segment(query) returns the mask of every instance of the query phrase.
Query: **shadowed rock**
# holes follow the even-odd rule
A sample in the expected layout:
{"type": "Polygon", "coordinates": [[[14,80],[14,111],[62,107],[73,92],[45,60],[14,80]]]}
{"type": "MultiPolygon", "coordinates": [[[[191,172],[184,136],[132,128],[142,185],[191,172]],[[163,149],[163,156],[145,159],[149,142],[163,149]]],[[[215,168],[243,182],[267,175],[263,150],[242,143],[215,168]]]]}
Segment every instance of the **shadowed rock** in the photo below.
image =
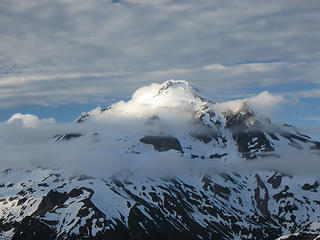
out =
{"type": "Polygon", "coordinates": [[[151,144],[153,145],[155,150],[160,152],[167,151],[171,149],[173,149],[182,152],[183,152],[179,140],[171,136],[147,136],[140,139],[140,142],[147,144],[151,144]]]}
{"type": "Polygon", "coordinates": [[[54,137],[55,141],[65,140],[69,140],[75,138],[77,138],[83,135],[79,134],[80,133],[68,133],[70,134],[57,135],[54,137]]]}
{"type": "Polygon", "coordinates": [[[13,234],[12,240],[39,240],[43,239],[52,240],[56,239],[56,235],[54,231],[48,226],[44,223],[37,219],[29,216],[25,218],[20,222],[15,223],[14,236],[13,234]]]}
{"type": "Polygon", "coordinates": [[[47,212],[52,210],[56,208],[57,207],[62,207],[66,200],[69,198],[66,193],[62,193],[50,190],[48,194],[43,198],[37,209],[33,214],[33,216],[42,216],[46,214],[47,212]]]}

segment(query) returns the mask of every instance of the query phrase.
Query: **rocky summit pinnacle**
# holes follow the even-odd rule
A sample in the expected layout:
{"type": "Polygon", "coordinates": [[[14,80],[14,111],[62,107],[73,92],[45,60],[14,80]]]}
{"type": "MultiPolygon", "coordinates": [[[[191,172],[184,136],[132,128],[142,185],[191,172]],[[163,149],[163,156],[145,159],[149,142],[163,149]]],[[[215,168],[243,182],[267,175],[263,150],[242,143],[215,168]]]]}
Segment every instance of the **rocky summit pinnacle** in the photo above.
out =
{"type": "Polygon", "coordinates": [[[320,144],[290,125],[277,124],[252,107],[245,99],[221,103],[210,101],[193,85],[183,80],[170,80],[160,84],[154,84],[138,89],[128,102],[121,101],[104,108],[99,107],[87,113],[83,113],[74,123],[60,125],[54,123],[23,125],[8,123],[11,127],[21,125],[19,140],[27,139],[19,145],[19,141],[7,142],[14,155],[6,154],[13,159],[25,159],[18,164],[9,165],[0,172],[0,239],[7,239],[278,239],[316,239],[320,233],[319,191],[320,177],[312,171],[319,159],[320,144]],[[309,170],[308,177],[300,173],[301,166],[309,170]]]}

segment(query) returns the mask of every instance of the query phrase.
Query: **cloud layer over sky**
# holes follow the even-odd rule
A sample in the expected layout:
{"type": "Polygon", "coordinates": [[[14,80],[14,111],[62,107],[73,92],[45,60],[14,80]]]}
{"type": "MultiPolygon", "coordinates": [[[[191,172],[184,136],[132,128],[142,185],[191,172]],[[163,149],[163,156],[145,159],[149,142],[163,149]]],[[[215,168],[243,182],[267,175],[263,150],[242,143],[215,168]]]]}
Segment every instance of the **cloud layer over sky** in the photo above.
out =
{"type": "MultiPolygon", "coordinates": [[[[154,1],[140,0],[96,0],[88,1],[80,0],[36,1],[2,0],[0,4],[0,108],[9,108],[29,104],[46,106],[60,104],[104,102],[114,99],[127,99],[135,89],[153,82],[162,82],[168,79],[185,79],[206,90],[213,100],[221,101],[242,97],[247,97],[265,90],[291,98],[301,99],[312,98],[312,106],[320,103],[320,33],[318,25],[320,21],[320,5],[318,0],[296,1],[289,0],[277,1],[260,1],[246,0],[242,1],[180,0],[158,0],[154,1]]],[[[319,117],[319,110],[308,117],[319,117]]]]}

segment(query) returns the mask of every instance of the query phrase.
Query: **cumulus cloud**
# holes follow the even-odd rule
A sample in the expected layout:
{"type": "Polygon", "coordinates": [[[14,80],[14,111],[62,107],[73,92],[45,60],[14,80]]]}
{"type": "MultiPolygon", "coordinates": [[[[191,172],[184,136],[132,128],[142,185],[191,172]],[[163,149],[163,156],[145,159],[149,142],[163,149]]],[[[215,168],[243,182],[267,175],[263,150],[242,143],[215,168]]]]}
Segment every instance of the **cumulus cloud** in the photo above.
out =
{"type": "Polygon", "coordinates": [[[265,114],[270,116],[273,111],[277,108],[279,109],[281,103],[282,105],[285,101],[285,99],[280,95],[274,95],[267,91],[264,91],[257,95],[246,100],[246,103],[255,110],[263,112],[265,114]]]}
{"type": "Polygon", "coordinates": [[[46,119],[42,119],[40,120],[37,116],[30,114],[25,114],[17,113],[13,115],[7,120],[7,123],[14,124],[21,124],[26,127],[35,128],[37,125],[42,124],[48,124],[55,123],[55,120],[52,118],[46,119]]]}
{"type": "Polygon", "coordinates": [[[140,0],[106,1],[102,0],[84,1],[40,1],[31,0],[26,3],[19,1],[3,0],[0,4],[1,37],[0,42],[0,92],[0,108],[25,104],[57,104],[75,102],[102,101],[106,98],[128,96],[136,87],[173,78],[178,79],[188,79],[209,90],[217,100],[226,100],[237,93],[243,96],[249,91],[257,87],[298,82],[319,82],[319,43],[318,24],[320,15],[317,0],[302,2],[282,1],[260,2],[245,0],[240,4],[235,1],[215,1],[207,0],[199,2],[191,1],[148,1],[140,0]]]}

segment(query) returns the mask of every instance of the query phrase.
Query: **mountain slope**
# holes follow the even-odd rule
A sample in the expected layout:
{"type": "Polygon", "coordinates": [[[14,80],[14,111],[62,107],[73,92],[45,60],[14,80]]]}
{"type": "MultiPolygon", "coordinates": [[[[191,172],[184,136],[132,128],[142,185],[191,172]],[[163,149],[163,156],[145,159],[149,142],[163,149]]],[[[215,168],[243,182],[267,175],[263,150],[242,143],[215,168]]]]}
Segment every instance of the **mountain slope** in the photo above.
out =
{"type": "Polygon", "coordinates": [[[302,161],[318,159],[319,144],[289,125],[274,125],[268,118],[252,110],[244,100],[221,103],[214,103],[203,97],[195,87],[185,81],[170,80],[162,84],[156,84],[137,90],[130,101],[117,103],[105,109],[98,108],[91,112],[82,114],[73,124],[59,131],[42,145],[55,150],[53,156],[59,159],[42,165],[38,162],[27,169],[18,168],[6,169],[0,175],[0,223],[1,237],[5,239],[182,239],[273,239],[294,233],[307,234],[310,239],[319,235],[319,229],[315,226],[320,216],[319,186],[320,178],[315,174],[303,176],[290,171],[302,161]]]}

